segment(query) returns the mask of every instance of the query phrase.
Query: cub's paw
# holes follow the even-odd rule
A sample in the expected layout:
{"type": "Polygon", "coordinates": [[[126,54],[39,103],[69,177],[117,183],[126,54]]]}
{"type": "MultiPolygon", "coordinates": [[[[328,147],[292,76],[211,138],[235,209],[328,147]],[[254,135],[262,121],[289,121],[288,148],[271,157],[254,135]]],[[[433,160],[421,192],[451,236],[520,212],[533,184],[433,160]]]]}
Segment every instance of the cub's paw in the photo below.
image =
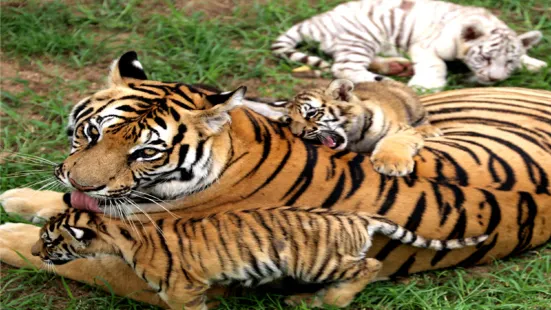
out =
{"type": "Polygon", "coordinates": [[[546,67],[547,67],[547,63],[544,61],[539,60],[528,56],[527,55],[523,55],[521,59],[521,60],[523,67],[532,72],[537,72],[546,67]]]}
{"type": "Polygon", "coordinates": [[[5,210],[10,213],[15,213],[20,215],[30,221],[37,222],[43,219],[48,219],[51,217],[63,212],[67,208],[67,204],[63,200],[63,193],[51,191],[39,191],[28,188],[20,188],[6,191],[0,195],[0,202],[5,210]]]}
{"type": "Polygon", "coordinates": [[[6,223],[1,225],[0,226],[0,260],[3,262],[16,267],[33,267],[38,268],[42,265],[41,261],[38,257],[32,256],[31,249],[35,242],[38,240],[40,227],[28,224],[16,223],[6,223]]]}
{"type": "Polygon", "coordinates": [[[418,133],[422,135],[423,138],[427,138],[438,137],[443,135],[443,132],[438,128],[431,125],[424,125],[415,128],[418,133]]]}
{"type": "Polygon", "coordinates": [[[369,69],[380,74],[387,75],[391,75],[405,77],[414,75],[414,70],[412,62],[408,59],[401,57],[378,57],[370,64],[369,69]]]}
{"type": "Polygon", "coordinates": [[[424,92],[437,92],[442,91],[446,84],[446,79],[440,79],[432,77],[426,77],[414,75],[412,79],[408,82],[408,86],[413,88],[417,91],[424,92]]]}
{"type": "Polygon", "coordinates": [[[310,307],[321,307],[323,306],[323,302],[319,296],[316,295],[318,294],[302,293],[304,294],[299,294],[288,296],[284,301],[287,305],[292,306],[299,306],[303,304],[304,304],[310,307]]]}
{"type": "Polygon", "coordinates": [[[411,173],[413,170],[415,163],[412,156],[408,154],[401,154],[398,152],[387,152],[383,151],[374,153],[371,157],[371,161],[376,171],[382,174],[392,176],[404,176],[411,173]]]}

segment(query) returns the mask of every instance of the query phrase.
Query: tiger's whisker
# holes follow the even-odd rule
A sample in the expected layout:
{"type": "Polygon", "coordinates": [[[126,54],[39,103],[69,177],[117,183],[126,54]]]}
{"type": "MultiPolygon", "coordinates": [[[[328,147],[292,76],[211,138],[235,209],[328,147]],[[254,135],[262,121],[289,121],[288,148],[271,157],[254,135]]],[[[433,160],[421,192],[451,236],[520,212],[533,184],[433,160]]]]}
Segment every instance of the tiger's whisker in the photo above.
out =
{"type": "Polygon", "coordinates": [[[179,216],[178,216],[171,211],[165,207],[163,206],[159,203],[153,200],[148,197],[144,196],[140,196],[141,193],[139,192],[136,193],[133,189],[134,194],[135,194],[140,198],[147,200],[155,204],[160,207],[168,213],[175,218],[179,218],[179,216]]]}
{"type": "Polygon", "coordinates": [[[43,183],[52,181],[54,178],[55,177],[51,176],[47,178],[42,180],[31,182],[28,183],[21,186],[22,187],[32,187],[40,185],[38,184],[43,184],[43,183]]]}
{"type": "Polygon", "coordinates": [[[1,161],[7,162],[12,164],[25,165],[32,166],[43,167],[46,165],[43,163],[32,162],[28,162],[20,161],[15,159],[9,158],[2,158],[1,161]]]}
{"type": "MultiPolygon", "coordinates": [[[[136,229],[135,227],[136,233],[138,236],[141,242],[142,238],[142,237],[140,233],[137,228],[136,229]]],[[[142,227],[142,230],[145,230],[145,228],[141,220],[139,218],[138,221],[142,227]]],[[[125,197],[124,200],[129,203],[133,205],[133,202],[129,199],[125,197]]],[[[132,224],[133,222],[133,220],[129,220],[131,221],[132,224]]],[[[124,207],[128,208],[127,206],[124,207]]],[[[127,210],[128,212],[128,209],[127,210]]]]}
{"type": "Polygon", "coordinates": [[[141,191],[135,190],[130,190],[134,193],[140,194],[151,199],[155,200],[155,201],[164,203],[169,205],[173,205],[171,203],[167,201],[152,195],[141,191]]]}
{"type": "Polygon", "coordinates": [[[13,156],[21,159],[26,160],[29,162],[39,164],[46,164],[51,166],[55,166],[58,165],[54,162],[44,158],[28,154],[17,153],[9,152],[5,151],[4,153],[10,154],[10,156],[13,156]]]}
{"type": "Polygon", "coordinates": [[[151,217],[150,215],[138,206],[139,205],[135,203],[132,205],[136,208],[147,217],[152,224],[160,234],[164,237],[164,233],[163,232],[160,228],[151,217]]]}

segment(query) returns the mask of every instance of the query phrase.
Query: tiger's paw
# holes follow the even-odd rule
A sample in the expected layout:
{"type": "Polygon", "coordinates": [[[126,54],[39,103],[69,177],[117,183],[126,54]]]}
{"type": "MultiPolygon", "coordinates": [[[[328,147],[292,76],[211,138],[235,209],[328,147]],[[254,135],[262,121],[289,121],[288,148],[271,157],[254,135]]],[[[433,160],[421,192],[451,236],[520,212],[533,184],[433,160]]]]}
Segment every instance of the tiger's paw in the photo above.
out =
{"type": "Polygon", "coordinates": [[[307,305],[309,307],[321,307],[323,306],[323,302],[319,296],[316,295],[318,294],[302,293],[304,294],[299,294],[293,295],[286,297],[284,301],[287,305],[292,306],[299,306],[303,304],[307,305]]]}
{"type": "Polygon", "coordinates": [[[414,68],[412,62],[408,59],[401,57],[378,57],[369,65],[371,70],[380,74],[387,75],[391,75],[403,77],[413,76],[414,72],[414,68]]]}
{"type": "Polygon", "coordinates": [[[35,242],[38,240],[40,227],[29,224],[15,223],[7,223],[0,225],[0,260],[3,262],[13,266],[22,268],[24,267],[39,268],[42,264],[41,260],[37,257],[31,255],[31,249],[35,242]]]}
{"type": "Polygon", "coordinates": [[[544,68],[548,66],[546,62],[535,58],[533,58],[527,55],[523,55],[522,57],[521,55],[521,62],[524,68],[531,72],[537,72],[544,68]]]}
{"type": "Polygon", "coordinates": [[[0,202],[5,210],[10,213],[15,213],[32,222],[39,222],[43,219],[48,219],[64,211],[68,207],[63,198],[63,193],[51,191],[39,191],[28,188],[19,188],[6,191],[0,195],[0,202]]]}
{"type": "Polygon", "coordinates": [[[412,156],[408,154],[401,154],[398,152],[388,152],[383,151],[379,152],[375,152],[371,157],[371,161],[376,171],[382,174],[392,176],[404,176],[410,174],[413,170],[415,163],[412,156]]]}
{"type": "Polygon", "coordinates": [[[443,135],[443,132],[438,128],[431,125],[424,125],[415,128],[418,133],[422,135],[423,138],[427,138],[438,137],[443,135]]]}

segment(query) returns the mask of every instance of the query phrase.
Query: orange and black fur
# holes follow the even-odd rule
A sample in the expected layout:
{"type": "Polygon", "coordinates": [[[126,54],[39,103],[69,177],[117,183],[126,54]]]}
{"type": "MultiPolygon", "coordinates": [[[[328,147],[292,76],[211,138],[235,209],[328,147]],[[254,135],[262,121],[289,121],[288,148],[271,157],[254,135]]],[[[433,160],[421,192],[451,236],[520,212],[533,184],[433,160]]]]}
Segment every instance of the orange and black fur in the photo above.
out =
{"type": "MultiPolygon", "coordinates": [[[[108,78],[111,84],[83,99],[74,109],[71,118],[71,139],[80,145],[63,162],[66,185],[74,189],[73,183],[90,196],[101,195],[99,210],[117,217],[116,208],[132,219],[148,220],[143,211],[155,220],[172,217],[163,207],[183,218],[268,206],[321,207],[337,211],[364,212],[384,216],[419,235],[434,239],[449,239],[486,234],[490,236],[482,245],[447,251],[434,251],[409,246],[382,236],[375,236],[367,256],[383,262],[378,280],[429,270],[487,263],[500,258],[517,255],[551,240],[551,91],[507,87],[463,89],[424,96],[420,99],[430,116],[431,124],[443,131],[443,136],[427,140],[415,158],[415,168],[411,174],[400,178],[386,176],[376,172],[367,155],[347,151],[335,151],[298,138],[291,131],[243,106],[232,105],[219,99],[232,97],[226,94],[182,83],[168,83],[146,79],[144,71],[131,64],[138,63],[136,53],[127,53],[117,60],[108,78]],[[108,108],[117,113],[117,123],[103,123],[101,128],[82,130],[92,120],[111,115],[108,108]],[[161,139],[142,142],[152,130],[162,133],[161,139]],[[159,155],[150,150],[137,150],[150,145],[158,149],[159,155]],[[162,160],[138,160],[160,155],[162,160]],[[178,173],[166,174],[171,168],[178,173]]],[[[75,261],[56,267],[55,272],[62,276],[108,289],[115,294],[159,305],[165,304],[121,259],[111,256],[75,261]]],[[[0,195],[4,210],[25,216],[50,218],[67,209],[74,201],[72,194],[28,189],[12,189],[0,195]]],[[[30,224],[6,223],[0,225],[0,259],[7,264],[25,268],[30,263],[44,269],[41,260],[29,253],[41,228],[30,224]]],[[[155,259],[167,260],[163,251],[156,251],[155,259]]]]}
{"type": "Polygon", "coordinates": [[[290,124],[291,131],[298,136],[310,140],[319,141],[326,146],[336,150],[346,150],[363,153],[371,153],[370,158],[376,171],[391,176],[403,176],[412,172],[414,167],[413,157],[424,146],[424,138],[435,137],[442,135],[441,131],[430,124],[427,113],[414,91],[402,83],[387,79],[359,84],[355,87],[351,81],[344,79],[333,80],[327,88],[315,88],[302,90],[286,103],[277,108],[266,104],[267,118],[277,114],[274,120],[290,124]]]}
{"type": "MultiPolygon", "coordinates": [[[[33,255],[38,256],[47,264],[61,265],[78,258],[95,257],[99,255],[116,255],[122,257],[142,279],[158,292],[172,309],[206,309],[206,292],[212,284],[238,282],[246,286],[262,284],[287,276],[308,283],[321,283],[327,286],[309,299],[312,306],[327,304],[342,307],[347,306],[358,292],[374,280],[382,265],[378,260],[365,256],[371,245],[374,234],[381,234],[399,242],[416,247],[437,250],[450,250],[475,245],[487,239],[487,235],[449,240],[426,239],[381,216],[324,209],[311,209],[287,207],[231,211],[200,218],[158,220],[131,231],[122,221],[107,219],[92,212],[70,209],[49,221],[41,230],[39,240],[32,249],[33,255]],[[159,248],[166,253],[166,259],[151,260],[159,248]]],[[[300,301],[301,295],[295,295],[288,298],[289,303],[300,301]]]]}

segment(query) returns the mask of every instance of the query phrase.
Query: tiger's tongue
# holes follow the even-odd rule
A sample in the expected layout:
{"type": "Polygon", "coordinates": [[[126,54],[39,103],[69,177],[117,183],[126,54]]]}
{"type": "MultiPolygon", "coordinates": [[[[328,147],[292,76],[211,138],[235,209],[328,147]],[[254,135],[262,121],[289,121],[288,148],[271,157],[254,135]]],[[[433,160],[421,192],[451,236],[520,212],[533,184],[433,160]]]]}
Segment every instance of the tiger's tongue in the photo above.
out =
{"type": "Polygon", "coordinates": [[[331,136],[325,136],[321,138],[322,145],[323,144],[328,147],[332,148],[336,146],[336,142],[334,140],[331,136]]]}
{"type": "Polygon", "coordinates": [[[102,211],[98,206],[98,201],[94,198],[87,195],[79,191],[75,191],[71,193],[71,203],[72,207],[83,210],[92,211],[92,212],[101,213],[102,211]]]}

